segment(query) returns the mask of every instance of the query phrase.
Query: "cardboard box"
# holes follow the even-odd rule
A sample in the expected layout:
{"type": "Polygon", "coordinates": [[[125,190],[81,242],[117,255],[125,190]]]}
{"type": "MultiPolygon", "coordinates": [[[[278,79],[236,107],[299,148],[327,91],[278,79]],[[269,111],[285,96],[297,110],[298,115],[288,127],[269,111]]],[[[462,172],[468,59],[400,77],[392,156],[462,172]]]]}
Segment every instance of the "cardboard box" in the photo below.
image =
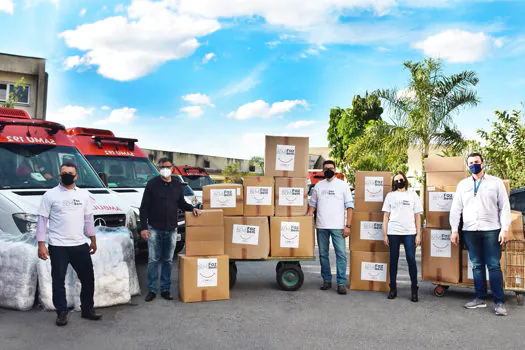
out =
{"type": "Polygon", "coordinates": [[[514,240],[525,241],[524,229],[523,224],[523,216],[522,212],[518,211],[511,210],[511,224],[509,228],[509,240],[514,240]]]}
{"type": "Polygon", "coordinates": [[[426,228],[423,230],[422,249],[422,280],[439,281],[453,283],[458,283],[460,280],[460,246],[452,244],[450,240],[451,233],[450,229],[440,229],[426,228]]]}
{"type": "Polygon", "coordinates": [[[381,212],[382,210],[383,202],[388,192],[392,191],[391,183],[392,174],[389,172],[361,172],[359,171],[355,173],[355,211],[360,212],[381,212]]]}
{"type": "Polygon", "coordinates": [[[224,217],[224,230],[225,234],[224,247],[225,254],[231,258],[237,260],[256,259],[264,259],[268,257],[270,249],[270,242],[269,223],[267,217],[224,217]]]}
{"type": "Polygon", "coordinates": [[[309,162],[309,138],[305,137],[293,137],[271,136],[266,136],[265,157],[265,175],[279,177],[295,177],[306,178],[308,174],[309,162]]]}
{"type": "MultiPolygon", "coordinates": [[[[462,250],[462,260],[461,264],[462,268],[462,283],[474,285],[473,274],[473,266],[471,261],[467,250],[462,250]]],[[[489,284],[489,274],[487,266],[486,268],[486,276],[487,284],[489,284]]],[[[504,261],[503,254],[500,263],[501,263],[502,271],[504,265],[503,263],[504,261]]]]}
{"type": "Polygon", "coordinates": [[[203,187],[203,205],[204,209],[222,209],[225,216],[243,216],[243,186],[238,184],[215,184],[213,185],[208,185],[203,187]]]}
{"type": "Polygon", "coordinates": [[[244,216],[274,216],[274,178],[269,176],[255,176],[243,178],[245,198],[244,203],[244,216]]]}
{"type": "Polygon", "coordinates": [[[196,256],[221,255],[224,254],[224,225],[219,226],[196,226],[186,227],[186,242],[185,240],[186,253],[187,257],[196,256]]]}
{"type": "Polygon", "coordinates": [[[270,241],[271,245],[270,254],[271,257],[314,257],[314,234],[313,217],[309,216],[301,217],[270,217],[270,241]]]}
{"type": "Polygon", "coordinates": [[[427,172],[427,186],[457,186],[459,182],[467,177],[469,175],[465,172],[427,172]]]}
{"type": "Polygon", "coordinates": [[[424,166],[425,172],[465,172],[467,167],[465,159],[461,157],[431,157],[424,159],[424,166]]]}
{"type": "Polygon", "coordinates": [[[384,215],[382,212],[376,213],[368,213],[354,212],[352,218],[350,239],[349,242],[351,251],[385,252],[389,252],[389,248],[383,243],[383,219],[384,215]]]}
{"type": "Polygon", "coordinates": [[[186,212],[185,223],[186,227],[201,226],[223,226],[224,223],[223,218],[223,211],[219,209],[210,209],[206,210],[202,210],[200,216],[194,216],[192,212],[186,212]]]}
{"type": "Polygon", "coordinates": [[[183,255],[179,255],[179,293],[180,299],[184,302],[196,302],[218,300],[227,300],[230,298],[229,287],[229,258],[225,255],[202,257],[190,257],[183,255]]]}
{"type": "Polygon", "coordinates": [[[507,255],[504,258],[505,264],[502,264],[502,267],[504,279],[504,284],[505,288],[514,289],[525,289],[525,257],[523,252],[508,251],[504,253],[507,255]]]}
{"type": "Polygon", "coordinates": [[[427,186],[427,189],[425,197],[426,227],[435,228],[450,228],[449,215],[452,203],[456,190],[456,186],[427,186]]]}
{"type": "Polygon", "coordinates": [[[307,199],[308,194],[307,191],[305,178],[287,178],[279,177],[275,179],[275,216],[285,216],[289,217],[296,216],[304,216],[306,213],[308,204],[307,199]]]}
{"type": "Polygon", "coordinates": [[[379,291],[388,292],[390,280],[389,278],[390,268],[389,264],[390,254],[386,252],[368,252],[352,251],[350,255],[350,290],[379,291]]]}

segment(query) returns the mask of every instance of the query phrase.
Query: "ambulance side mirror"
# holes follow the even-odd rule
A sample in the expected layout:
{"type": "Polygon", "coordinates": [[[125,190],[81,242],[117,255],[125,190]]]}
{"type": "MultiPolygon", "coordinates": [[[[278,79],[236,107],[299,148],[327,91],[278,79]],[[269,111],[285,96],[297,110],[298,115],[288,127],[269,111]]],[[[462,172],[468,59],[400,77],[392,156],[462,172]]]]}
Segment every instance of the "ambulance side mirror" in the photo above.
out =
{"type": "Polygon", "coordinates": [[[98,175],[104,184],[106,188],[107,186],[108,188],[108,175],[106,173],[100,172],[102,173],[98,173],[98,175]]]}

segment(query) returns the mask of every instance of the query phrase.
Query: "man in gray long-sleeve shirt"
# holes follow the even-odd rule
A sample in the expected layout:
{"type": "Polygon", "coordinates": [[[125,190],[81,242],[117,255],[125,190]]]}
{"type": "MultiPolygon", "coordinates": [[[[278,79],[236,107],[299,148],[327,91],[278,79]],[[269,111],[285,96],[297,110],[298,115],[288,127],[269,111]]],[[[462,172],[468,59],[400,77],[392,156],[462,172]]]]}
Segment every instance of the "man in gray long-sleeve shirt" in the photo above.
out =
{"type": "Polygon", "coordinates": [[[63,163],[60,168],[61,183],[44,194],[38,213],[39,217],[37,227],[38,255],[43,261],[51,257],[53,301],[57,314],[56,325],[65,326],[68,321],[68,309],[65,288],[65,278],[68,265],[71,264],[76,272],[81,283],[81,317],[93,320],[100,320],[102,316],[94,312],[94,274],[91,256],[97,249],[91,199],[88,192],[75,186],[75,182],[78,177],[76,164],[71,163],[63,163]],[[46,233],[48,233],[48,249],[45,245],[46,233]],[[86,242],[86,236],[91,240],[90,246],[86,242]],[[46,227],[49,221],[49,231],[46,227]]]}
{"type": "Polygon", "coordinates": [[[472,262],[475,291],[475,299],[464,306],[468,309],[483,308],[487,306],[484,300],[487,295],[486,271],[485,266],[487,266],[489,273],[490,287],[493,294],[495,315],[506,316],[507,312],[504,303],[503,278],[500,264],[501,254],[501,246],[508,240],[508,231],[510,224],[510,206],[508,196],[502,180],[496,177],[487,175],[484,170],[484,164],[482,156],[478,153],[471,153],[468,158],[468,166],[472,176],[463,180],[458,184],[450,212],[450,224],[452,229],[451,242],[459,245],[459,235],[458,230],[461,214],[463,215],[463,221],[462,236],[468,250],[469,257],[472,262]]]}

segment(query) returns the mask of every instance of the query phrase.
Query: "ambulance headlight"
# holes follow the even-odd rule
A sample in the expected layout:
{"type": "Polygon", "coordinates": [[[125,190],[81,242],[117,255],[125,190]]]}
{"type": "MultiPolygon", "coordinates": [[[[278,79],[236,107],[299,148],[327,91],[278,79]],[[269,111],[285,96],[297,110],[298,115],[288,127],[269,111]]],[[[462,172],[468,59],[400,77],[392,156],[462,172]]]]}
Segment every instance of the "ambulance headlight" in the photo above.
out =
{"type": "Polygon", "coordinates": [[[36,233],[37,224],[38,220],[38,216],[33,214],[21,213],[17,213],[12,215],[15,223],[20,231],[23,233],[37,234],[36,233]]]}

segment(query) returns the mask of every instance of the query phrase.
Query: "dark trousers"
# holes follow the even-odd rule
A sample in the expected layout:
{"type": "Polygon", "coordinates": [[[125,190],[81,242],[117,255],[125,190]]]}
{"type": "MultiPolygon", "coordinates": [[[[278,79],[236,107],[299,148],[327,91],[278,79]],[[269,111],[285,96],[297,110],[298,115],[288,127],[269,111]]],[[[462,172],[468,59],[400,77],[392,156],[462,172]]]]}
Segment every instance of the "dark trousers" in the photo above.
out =
{"type": "Polygon", "coordinates": [[[94,303],[94,274],[89,245],[84,244],[79,246],[66,247],[49,245],[49,249],[51,264],[53,303],[57,313],[62,312],[68,312],[68,307],[66,298],[65,281],[65,277],[69,263],[76,272],[81,284],[81,293],[80,295],[82,311],[88,311],[93,309],[94,303]]]}
{"type": "Polygon", "coordinates": [[[487,295],[486,271],[485,266],[487,266],[489,273],[490,287],[493,295],[494,303],[504,303],[504,296],[502,272],[500,264],[501,254],[501,247],[498,241],[500,230],[494,230],[492,231],[463,231],[463,235],[473,267],[473,272],[475,291],[475,298],[480,299],[485,299],[487,295]]]}
{"type": "Polygon", "coordinates": [[[396,289],[396,285],[398,266],[400,248],[401,242],[404,246],[406,255],[406,259],[408,264],[412,288],[417,287],[417,275],[416,252],[415,239],[417,235],[388,235],[390,250],[390,286],[392,289],[396,289]]]}

